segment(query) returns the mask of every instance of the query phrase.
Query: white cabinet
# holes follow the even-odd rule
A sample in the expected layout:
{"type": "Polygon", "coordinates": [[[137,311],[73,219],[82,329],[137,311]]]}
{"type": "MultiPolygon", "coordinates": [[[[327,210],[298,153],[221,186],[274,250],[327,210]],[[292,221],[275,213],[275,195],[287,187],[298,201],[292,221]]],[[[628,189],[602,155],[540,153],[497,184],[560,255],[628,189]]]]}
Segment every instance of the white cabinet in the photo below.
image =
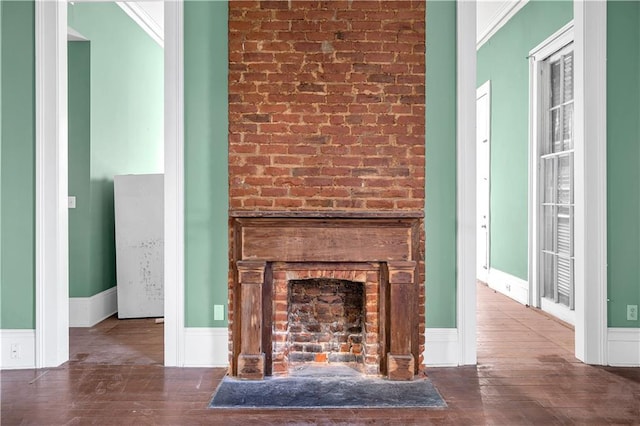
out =
{"type": "Polygon", "coordinates": [[[146,175],[119,175],[114,177],[114,198],[115,217],[118,318],[162,317],[164,313],[164,267],[163,174],[148,174],[146,175]]]}

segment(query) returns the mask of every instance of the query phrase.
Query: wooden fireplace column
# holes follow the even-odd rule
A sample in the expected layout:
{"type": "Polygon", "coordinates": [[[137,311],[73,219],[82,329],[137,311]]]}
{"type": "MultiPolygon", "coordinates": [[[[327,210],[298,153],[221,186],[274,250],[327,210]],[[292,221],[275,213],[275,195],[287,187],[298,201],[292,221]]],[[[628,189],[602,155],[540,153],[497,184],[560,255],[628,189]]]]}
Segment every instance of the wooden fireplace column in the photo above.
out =
{"type": "Polygon", "coordinates": [[[240,352],[237,356],[237,376],[246,379],[262,379],[265,375],[265,348],[263,348],[263,330],[264,326],[263,315],[264,304],[263,293],[265,286],[265,275],[267,263],[263,261],[237,261],[239,300],[239,306],[235,305],[240,311],[238,330],[240,335],[240,352]]]}
{"type": "Polygon", "coordinates": [[[389,293],[387,303],[389,328],[388,332],[389,344],[389,351],[386,355],[386,368],[388,378],[392,380],[412,380],[415,372],[415,360],[412,348],[414,317],[413,309],[415,297],[415,280],[416,262],[412,261],[397,262],[387,262],[389,293]]]}
{"type": "Polygon", "coordinates": [[[233,272],[233,306],[231,374],[243,379],[261,379],[271,374],[271,288],[272,284],[271,263],[276,262],[377,262],[380,266],[380,297],[378,310],[380,315],[380,371],[392,380],[411,380],[418,371],[419,325],[418,301],[419,297],[418,246],[421,216],[369,215],[365,217],[327,217],[292,215],[288,212],[284,218],[271,213],[265,216],[232,217],[234,235],[231,264],[233,272]]]}

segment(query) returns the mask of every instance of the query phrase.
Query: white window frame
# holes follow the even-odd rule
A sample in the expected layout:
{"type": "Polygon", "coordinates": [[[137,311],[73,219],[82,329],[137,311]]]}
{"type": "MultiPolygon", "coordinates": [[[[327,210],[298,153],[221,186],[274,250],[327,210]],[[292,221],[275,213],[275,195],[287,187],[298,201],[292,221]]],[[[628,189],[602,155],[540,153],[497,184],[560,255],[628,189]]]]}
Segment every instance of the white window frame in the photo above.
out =
{"type": "MultiPolygon", "coordinates": [[[[540,159],[542,152],[542,144],[548,133],[547,122],[545,115],[547,111],[543,110],[546,106],[545,100],[549,95],[549,88],[542,81],[545,64],[549,58],[571,45],[574,52],[574,65],[575,63],[575,51],[573,25],[571,21],[538,46],[530,51],[529,55],[530,79],[530,136],[529,148],[530,170],[529,188],[530,202],[529,208],[530,212],[529,236],[530,246],[530,297],[529,304],[542,309],[570,324],[575,324],[575,312],[568,308],[544,299],[541,294],[541,255],[542,235],[539,225],[543,214],[542,209],[542,194],[543,190],[540,159]]],[[[577,176],[583,176],[576,171],[577,165],[574,160],[574,170],[572,179],[574,183],[577,176]]],[[[574,131],[574,153],[577,144],[574,131]]],[[[575,216],[576,208],[574,207],[572,221],[575,216]]],[[[574,113],[574,128],[577,127],[574,113]]],[[[575,107],[575,93],[574,95],[574,109],[575,107]]]]}

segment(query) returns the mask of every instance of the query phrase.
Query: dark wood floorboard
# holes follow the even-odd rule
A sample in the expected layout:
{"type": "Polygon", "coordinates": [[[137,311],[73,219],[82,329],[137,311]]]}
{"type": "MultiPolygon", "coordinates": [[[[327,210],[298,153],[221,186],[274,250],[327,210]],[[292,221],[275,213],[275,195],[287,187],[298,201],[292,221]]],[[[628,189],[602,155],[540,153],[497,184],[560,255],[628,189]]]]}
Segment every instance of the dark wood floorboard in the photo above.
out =
{"type": "Polygon", "coordinates": [[[92,329],[71,329],[71,361],[58,368],[1,372],[1,424],[6,425],[200,425],[240,425],[263,424],[286,425],[325,424],[360,425],[376,424],[527,425],[579,424],[640,424],[640,368],[606,368],[583,365],[573,357],[573,332],[569,327],[538,312],[518,304],[484,286],[478,285],[478,366],[429,369],[428,374],[449,405],[446,409],[420,410],[413,409],[257,410],[209,410],[206,405],[225,373],[225,369],[203,368],[162,368],[162,326],[150,320],[117,320],[112,317],[92,329]]]}

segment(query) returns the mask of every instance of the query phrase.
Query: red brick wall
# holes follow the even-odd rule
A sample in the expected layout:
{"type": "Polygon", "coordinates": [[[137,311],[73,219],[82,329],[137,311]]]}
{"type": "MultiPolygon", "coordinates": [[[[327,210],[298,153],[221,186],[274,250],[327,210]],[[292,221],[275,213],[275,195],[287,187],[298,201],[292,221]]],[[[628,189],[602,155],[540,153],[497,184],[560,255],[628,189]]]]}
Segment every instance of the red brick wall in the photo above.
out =
{"type": "Polygon", "coordinates": [[[424,160],[425,108],[424,104],[425,40],[425,0],[403,1],[332,0],[328,1],[233,1],[229,3],[229,144],[230,208],[234,210],[313,210],[332,209],[349,210],[372,209],[422,210],[424,205],[424,160]]]}

